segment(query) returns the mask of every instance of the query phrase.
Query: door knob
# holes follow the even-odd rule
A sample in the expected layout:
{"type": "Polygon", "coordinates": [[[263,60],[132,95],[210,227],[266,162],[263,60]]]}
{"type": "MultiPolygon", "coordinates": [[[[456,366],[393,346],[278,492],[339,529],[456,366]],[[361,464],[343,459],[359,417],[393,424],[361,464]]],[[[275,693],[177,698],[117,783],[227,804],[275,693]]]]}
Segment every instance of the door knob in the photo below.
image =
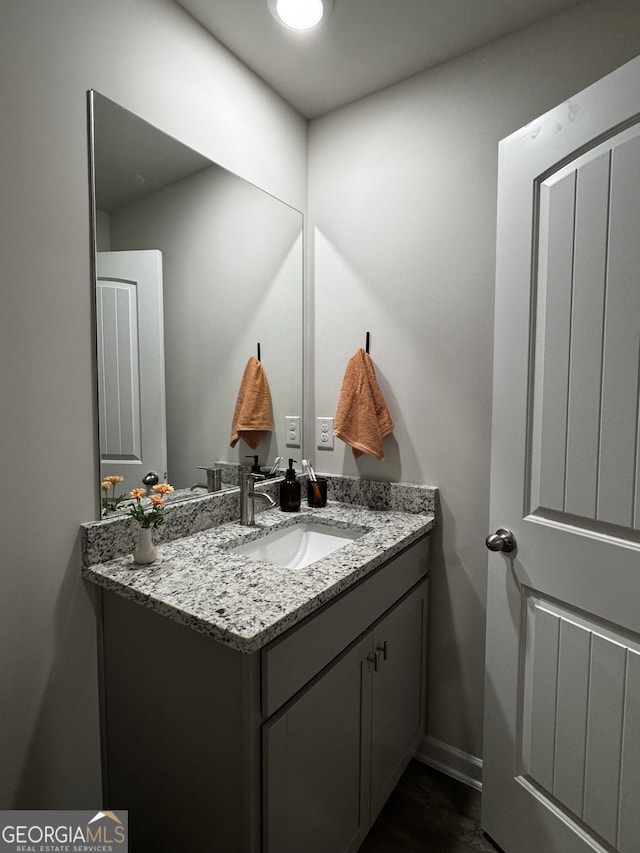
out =
{"type": "Polygon", "coordinates": [[[515,550],[516,546],[516,541],[512,532],[508,529],[500,528],[495,533],[488,536],[485,541],[486,547],[490,550],[496,552],[503,551],[501,552],[509,553],[515,550]]]}

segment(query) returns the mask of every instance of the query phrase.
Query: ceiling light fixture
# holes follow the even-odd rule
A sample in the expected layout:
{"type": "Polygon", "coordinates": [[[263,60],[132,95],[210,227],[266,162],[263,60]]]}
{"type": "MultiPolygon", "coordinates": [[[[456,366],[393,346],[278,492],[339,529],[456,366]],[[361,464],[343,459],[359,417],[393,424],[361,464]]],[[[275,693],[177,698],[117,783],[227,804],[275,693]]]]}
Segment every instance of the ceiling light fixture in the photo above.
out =
{"type": "Polygon", "coordinates": [[[269,8],[273,16],[279,23],[296,30],[306,30],[314,28],[327,19],[331,11],[333,4],[332,0],[267,0],[269,8]]]}

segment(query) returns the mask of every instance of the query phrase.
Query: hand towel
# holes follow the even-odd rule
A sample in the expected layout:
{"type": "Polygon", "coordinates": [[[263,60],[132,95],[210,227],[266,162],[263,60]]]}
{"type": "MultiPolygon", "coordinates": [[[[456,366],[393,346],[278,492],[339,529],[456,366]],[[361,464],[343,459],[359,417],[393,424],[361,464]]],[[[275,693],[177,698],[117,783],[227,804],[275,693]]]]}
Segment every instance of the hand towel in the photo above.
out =
{"type": "Polygon", "coordinates": [[[241,382],[233,418],[230,447],[234,447],[241,437],[253,450],[257,447],[266,432],[273,431],[272,411],[270,391],[266,375],[261,363],[253,355],[248,361],[241,382]]]}
{"type": "Polygon", "coordinates": [[[393,431],[393,421],[377,382],[374,366],[369,354],[361,347],[348,362],[343,380],[334,423],[334,435],[352,447],[353,453],[356,458],[366,453],[380,460],[384,459],[382,439],[393,431]]]}

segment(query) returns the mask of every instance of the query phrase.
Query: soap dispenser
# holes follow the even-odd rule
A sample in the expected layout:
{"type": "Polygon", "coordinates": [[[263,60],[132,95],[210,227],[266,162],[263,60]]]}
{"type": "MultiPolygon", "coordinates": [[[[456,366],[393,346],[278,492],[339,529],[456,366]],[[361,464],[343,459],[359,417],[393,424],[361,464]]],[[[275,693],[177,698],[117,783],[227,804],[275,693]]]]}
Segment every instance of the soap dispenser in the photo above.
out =
{"type": "Polygon", "coordinates": [[[297,479],[293,464],[297,460],[289,459],[289,466],[285,473],[284,479],[280,485],[280,509],[287,512],[294,512],[300,510],[301,498],[301,487],[300,483],[297,479]]]}
{"type": "Polygon", "coordinates": [[[261,468],[259,462],[259,455],[247,455],[246,459],[247,458],[253,458],[253,463],[251,466],[251,473],[261,473],[261,468]]]}

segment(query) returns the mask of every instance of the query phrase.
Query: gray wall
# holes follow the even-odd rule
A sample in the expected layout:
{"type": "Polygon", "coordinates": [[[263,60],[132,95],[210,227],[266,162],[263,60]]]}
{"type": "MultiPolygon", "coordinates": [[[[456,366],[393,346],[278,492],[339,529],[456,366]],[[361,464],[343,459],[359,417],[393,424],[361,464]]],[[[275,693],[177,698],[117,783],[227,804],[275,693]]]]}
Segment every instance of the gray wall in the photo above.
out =
{"type": "Polygon", "coordinates": [[[188,488],[207,479],[197,467],[225,461],[247,464],[246,456],[257,453],[263,466],[279,455],[287,456],[285,414],[302,415],[302,214],[227,171],[214,166],[118,210],[111,214],[111,246],[113,250],[155,248],[163,252],[163,270],[168,476],[175,488],[188,488]],[[257,354],[257,342],[261,342],[261,358],[271,393],[274,428],[253,451],[243,440],[230,448],[231,425],[240,383],[248,358],[257,354]]]}
{"type": "Polygon", "coordinates": [[[86,89],[93,88],[301,210],[306,198],[306,123],[170,0],[2,0],[0,13],[1,215],[0,397],[3,414],[0,423],[0,808],[94,808],[101,803],[100,786],[95,625],[90,592],[79,579],[79,524],[95,517],[98,479],[94,441],[86,111],[86,89]]]}
{"type": "Polygon", "coordinates": [[[317,416],[333,416],[346,362],[371,330],[371,354],[396,426],[393,436],[386,440],[386,459],[381,463],[364,456],[357,462],[340,441],[333,452],[308,449],[318,470],[437,485],[441,488],[443,516],[433,572],[431,612],[428,732],[431,738],[477,757],[482,754],[486,555],[484,544],[488,522],[497,149],[499,140],[640,52],[640,6],[636,0],[614,3],[604,0],[588,3],[311,122],[309,142],[309,236],[315,336],[314,363],[309,368],[317,416]]]}
{"type": "MultiPolygon", "coordinates": [[[[90,593],[79,580],[78,524],[94,516],[97,474],[93,404],[85,91],[92,87],[301,210],[306,198],[306,124],[169,0],[2,0],[0,36],[1,185],[0,436],[1,505],[0,510],[0,807],[93,807],[100,800],[95,631],[90,593]]],[[[443,488],[444,512],[439,554],[435,564],[430,687],[431,735],[477,756],[481,751],[485,558],[482,542],[487,531],[496,157],[496,141],[640,51],[640,11],[635,0],[601,0],[446,65],[310,124],[311,272],[316,316],[315,359],[309,361],[319,415],[333,415],[345,362],[371,329],[373,358],[397,423],[385,463],[354,463],[347,453],[314,454],[317,468],[436,484],[443,488]]]]}

